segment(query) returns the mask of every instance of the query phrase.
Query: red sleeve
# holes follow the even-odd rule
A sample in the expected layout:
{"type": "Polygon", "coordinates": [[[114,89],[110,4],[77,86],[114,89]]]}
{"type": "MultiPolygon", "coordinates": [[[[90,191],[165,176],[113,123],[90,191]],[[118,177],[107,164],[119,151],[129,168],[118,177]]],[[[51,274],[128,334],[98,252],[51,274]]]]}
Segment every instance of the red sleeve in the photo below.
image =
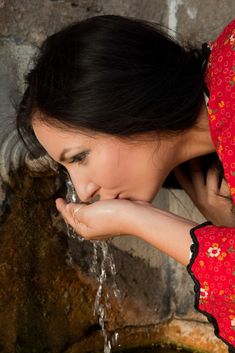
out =
{"type": "MultiPolygon", "coordinates": [[[[195,308],[202,313],[207,316],[208,320],[214,325],[216,336],[223,340],[229,347],[229,352],[235,353],[235,228],[223,227],[214,226],[210,221],[197,226],[190,231],[193,240],[191,261],[187,268],[188,271],[195,283],[195,308]]],[[[224,176],[228,184],[233,202],[235,205],[235,19],[224,30],[215,42],[210,43],[211,52],[207,66],[207,71],[205,77],[205,82],[209,90],[210,95],[208,103],[208,115],[211,135],[219,158],[223,164],[224,176]]]]}
{"type": "Polygon", "coordinates": [[[195,227],[190,231],[193,241],[191,248],[192,254],[190,263],[186,268],[193,279],[195,284],[195,308],[202,313],[207,316],[208,320],[214,325],[216,336],[223,340],[230,347],[231,352],[235,351],[235,228],[223,227],[214,226],[211,222],[206,222],[195,227]]]}

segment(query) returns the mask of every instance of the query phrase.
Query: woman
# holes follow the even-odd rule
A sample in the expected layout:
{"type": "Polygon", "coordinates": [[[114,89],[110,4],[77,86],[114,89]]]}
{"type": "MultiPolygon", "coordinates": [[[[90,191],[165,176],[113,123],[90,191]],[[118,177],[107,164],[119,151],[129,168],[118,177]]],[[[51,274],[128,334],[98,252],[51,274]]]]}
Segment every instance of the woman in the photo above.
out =
{"type": "Polygon", "coordinates": [[[18,130],[34,137],[52,158],[67,170],[82,204],[68,204],[62,199],[57,199],[56,206],[68,223],[86,239],[98,239],[112,236],[130,234],[143,239],[185,265],[196,283],[195,290],[196,294],[195,305],[214,325],[216,335],[228,345],[231,352],[235,352],[235,288],[233,279],[235,259],[234,254],[235,220],[233,204],[235,200],[235,106],[234,102],[235,52],[235,21],[230,23],[215,42],[203,46],[203,51],[181,46],[157,28],[146,22],[118,16],[98,16],[70,26],[51,36],[43,43],[34,67],[26,77],[27,87],[19,109],[17,120],[18,130]],[[161,186],[174,185],[183,187],[208,221],[199,225],[192,221],[153,207],[151,202],[161,186]],[[215,164],[201,170],[201,163],[203,159],[216,162],[222,172],[222,176],[215,164]],[[96,195],[101,198],[97,202],[89,203],[96,195]],[[192,252],[190,264],[190,248],[192,252]]]}

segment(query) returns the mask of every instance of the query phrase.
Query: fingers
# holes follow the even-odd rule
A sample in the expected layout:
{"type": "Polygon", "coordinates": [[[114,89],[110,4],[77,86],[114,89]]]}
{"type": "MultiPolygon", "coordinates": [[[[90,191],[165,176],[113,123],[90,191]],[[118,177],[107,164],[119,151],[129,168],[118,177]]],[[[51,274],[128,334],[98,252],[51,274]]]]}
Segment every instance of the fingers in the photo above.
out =
{"type": "Polygon", "coordinates": [[[79,228],[83,228],[82,222],[81,213],[79,215],[79,211],[83,208],[87,206],[87,204],[81,204],[69,203],[67,204],[64,199],[60,198],[56,200],[56,206],[58,210],[61,214],[65,221],[72,226],[75,230],[77,232],[80,234],[81,229],[79,228]]]}
{"type": "Polygon", "coordinates": [[[195,189],[199,192],[205,187],[205,182],[204,177],[201,166],[200,160],[199,158],[195,158],[191,160],[190,161],[190,172],[193,184],[195,189]]]}
{"type": "Polygon", "coordinates": [[[78,204],[74,203],[66,203],[65,199],[59,198],[56,201],[56,206],[58,211],[63,215],[70,217],[75,215],[79,210],[87,205],[88,204],[82,203],[78,204]]]}
{"type": "Polygon", "coordinates": [[[226,196],[227,197],[231,197],[230,189],[229,188],[227,183],[225,179],[223,177],[219,191],[220,195],[226,196]]]}
{"type": "Polygon", "coordinates": [[[218,194],[219,188],[219,172],[217,168],[213,167],[211,167],[207,172],[206,181],[206,185],[208,196],[214,196],[218,194]]]}
{"type": "Polygon", "coordinates": [[[205,189],[205,181],[199,158],[195,158],[189,161],[189,165],[191,180],[190,179],[185,173],[180,166],[175,168],[174,171],[176,177],[178,181],[182,187],[196,205],[199,202],[203,202],[205,195],[206,190],[205,189]]]}
{"type": "Polygon", "coordinates": [[[213,167],[209,169],[207,173],[207,180],[206,185],[207,183],[207,188],[208,196],[212,196],[219,195],[227,197],[230,197],[231,195],[230,190],[226,181],[223,177],[220,187],[219,186],[219,175],[220,177],[219,171],[217,168],[213,167]]]}
{"type": "Polygon", "coordinates": [[[189,196],[193,199],[194,195],[193,186],[191,180],[187,177],[185,173],[179,165],[178,167],[174,168],[174,170],[173,171],[177,180],[181,186],[189,196]]]}
{"type": "Polygon", "coordinates": [[[56,199],[56,207],[59,212],[61,212],[61,210],[65,207],[66,203],[64,199],[63,198],[60,198],[56,199]]]}

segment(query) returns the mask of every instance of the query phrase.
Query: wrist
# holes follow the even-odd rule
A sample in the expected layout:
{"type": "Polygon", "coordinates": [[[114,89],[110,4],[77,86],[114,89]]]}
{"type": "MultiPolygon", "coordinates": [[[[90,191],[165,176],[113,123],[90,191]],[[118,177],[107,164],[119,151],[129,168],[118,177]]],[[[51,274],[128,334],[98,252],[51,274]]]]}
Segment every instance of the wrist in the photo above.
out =
{"type": "Polygon", "coordinates": [[[142,239],[173,258],[177,261],[184,265],[188,265],[190,247],[192,243],[190,232],[191,229],[197,225],[197,223],[174,214],[158,209],[151,205],[147,205],[133,204],[132,210],[130,208],[129,219],[130,229],[128,234],[134,235],[142,239]]]}
{"type": "Polygon", "coordinates": [[[126,217],[126,224],[127,234],[141,238],[144,240],[146,234],[146,230],[148,226],[149,217],[154,214],[153,213],[155,209],[156,210],[152,204],[145,203],[141,203],[137,201],[132,201],[130,206],[127,212],[125,213],[126,217]]]}

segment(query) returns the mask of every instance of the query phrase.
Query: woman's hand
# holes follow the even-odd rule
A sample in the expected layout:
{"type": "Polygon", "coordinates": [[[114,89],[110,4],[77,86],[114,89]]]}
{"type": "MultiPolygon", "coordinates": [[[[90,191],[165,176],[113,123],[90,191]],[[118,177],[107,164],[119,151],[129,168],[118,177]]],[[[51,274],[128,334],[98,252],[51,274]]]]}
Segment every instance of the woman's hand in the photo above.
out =
{"type": "Polygon", "coordinates": [[[70,224],[78,234],[88,240],[94,239],[95,240],[108,238],[120,235],[134,235],[144,240],[160,250],[171,256],[184,265],[188,264],[190,246],[192,242],[190,235],[190,229],[196,225],[196,223],[185,219],[181,217],[165,211],[157,209],[149,203],[140,201],[118,200],[115,199],[98,201],[91,204],[79,204],[71,203],[67,204],[63,199],[57,199],[56,204],[58,209],[61,213],[66,222],[70,224]]]}
{"type": "Polygon", "coordinates": [[[220,226],[235,227],[235,214],[233,210],[233,204],[228,186],[224,178],[219,188],[219,171],[214,167],[210,168],[207,173],[206,180],[201,169],[199,158],[195,158],[190,161],[190,172],[192,181],[187,177],[180,167],[174,168],[174,173],[178,181],[183,188],[206,219],[210,221],[215,225],[220,226]]]}
{"type": "MultiPolygon", "coordinates": [[[[61,198],[56,200],[56,205],[58,210],[62,215],[65,221],[73,227],[76,233],[88,240],[94,239],[102,239],[127,234],[134,235],[133,220],[136,208],[132,206],[139,204],[132,201],[115,199],[98,201],[90,204],[80,203],[82,204],[68,203],[68,204],[61,198]]],[[[148,207],[151,207],[150,203],[148,207]]]]}

